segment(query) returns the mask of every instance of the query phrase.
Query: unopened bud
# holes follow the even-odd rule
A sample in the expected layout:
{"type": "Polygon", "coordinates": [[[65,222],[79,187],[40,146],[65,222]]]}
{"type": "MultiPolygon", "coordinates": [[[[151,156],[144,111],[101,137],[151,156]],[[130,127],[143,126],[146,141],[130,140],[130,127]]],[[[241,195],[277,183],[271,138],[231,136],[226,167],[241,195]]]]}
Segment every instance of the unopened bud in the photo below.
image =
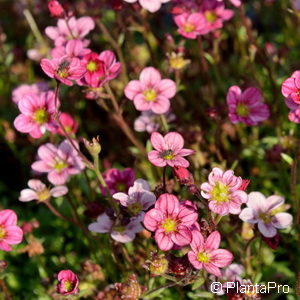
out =
{"type": "Polygon", "coordinates": [[[181,184],[187,185],[189,186],[194,184],[194,179],[191,173],[186,168],[182,167],[174,166],[173,171],[174,174],[181,184]]]}
{"type": "Polygon", "coordinates": [[[150,260],[146,261],[146,263],[145,267],[150,271],[151,275],[156,276],[160,276],[166,274],[168,270],[168,266],[169,264],[167,259],[164,254],[159,255],[156,253],[152,253],[151,256],[150,260]]]}
{"type": "Polygon", "coordinates": [[[242,185],[240,186],[239,190],[246,191],[247,188],[250,183],[250,180],[246,179],[243,179],[242,181],[242,185]]]}
{"type": "Polygon", "coordinates": [[[64,17],[65,13],[64,9],[60,3],[56,0],[50,0],[48,3],[48,8],[50,12],[53,17],[62,18],[64,17]]]}
{"type": "Polygon", "coordinates": [[[83,139],[84,144],[86,148],[92,156],[95,156],[100,154],[101,150],[101,146],[99,142],[99,137],[95,138],[93,138],[91,142],[86,139],[83,139]]]}

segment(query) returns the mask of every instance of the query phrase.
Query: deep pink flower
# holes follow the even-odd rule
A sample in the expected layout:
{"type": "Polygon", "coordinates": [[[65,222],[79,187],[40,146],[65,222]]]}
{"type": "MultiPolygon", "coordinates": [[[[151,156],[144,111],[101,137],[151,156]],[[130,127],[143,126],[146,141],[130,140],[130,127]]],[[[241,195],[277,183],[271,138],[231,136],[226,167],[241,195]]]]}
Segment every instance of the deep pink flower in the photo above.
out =
{"type": "Polygon", "coordinates": [[[155,231],[155,240],[161,250],[166,251],[171,249],[174,245],[179,246],[184,246],[189,244],[192,240],[191,226],[195,224],[198,218],[198,215],[196,211],[192,206],[180,203],[176,196],[169,194],[162,194],[155,203],[155,207],[146,213],[144,219],[144,224],[147,229],[151,231],[155,231]]]}
{"type": "Polygon", "coordinates": [[[11,251],[12,249],[11,245],[17,244],[21,243],[21,242],[23,238],[23,232],[19,226],[17,226],[17,216],[14,211],[9,209],[5,209],[0,211],[0,249],[4,251],[11,251]]]}
{"type": "Polygon", "coordinates": [[[46,35],[55,42],[55,46],[64,46],[68,40],[77,39],[82,40],[85,46],[88,46],[89,42],[88,40],[84,40],[84,38],[90,31],[94,29],[95,23],[91,17],[82,17],[78,19],[71,17],[68,21],[68,27],[65,19],[59,19],[57,23],[57,27],[49,26],[45,30],[46,35]]]}
{"type": "Polygon", "coordinates": [[[262,102],[262,95],[259,89],[251,87],[242,92],[238,86],[233,86],[229,88],[227,95],[227,103],[229,111],[229,117],[231,122],[235,124],[239,122],[245,123],[247,125],[256,125],[260,122],[264,121],[268,119],[270,115],[270,111],[268,106],[262,102]]]}
{"type": "Polygon", "coordinates": [[[277,233],[277,229],[284,229],[290,226],[292,223],[293,218],[291,214],[285,212],[284,202],[284,198],[276,195],[271,196],[267,198],[259,192],[251,192],[248,196],[247,208],[243,209],[239,216],[243,221],[253,224],[258,224],[258,228],[262,235],[266,237],[274,237],[277,233]]]}
{"type": "Polygon", "coordinates": [[[138,1],[141,6],[147,10],[153,13],[159,10],[160,9],[162,4],[170,1],[172,0],[123,0],[126,2],[130,3],[134,3],[138,1]]]}
{"type": "Polygon", "coordinates": [[[41,138],[46,131],[47,130],[52,132],[55,131],[55,126],[54,115],[57,109],[58,108],[54,106],[57,104],[59,105],[59,101],[56,103],[54,91],[50,91],[46,92],[42,92],[40,95],[34,94],[26,94],[18,103],[18,107],[21,113],[14,121],[14,125],[17,130],[24,133],[28,133],[34,138],[41,138]]]}
{"type": "Polygon", "coordinates": [[[285,103],[290,110],[288,117],[290,121],[296,123],[300,123],[300,104],[295,103],[291,98],[285,98],[285,103]]]}
{"type": "Polygon", "coordinates": [[[124,225],[114,223],[114,222],[105,212],[98,217],[96,222],[89,225],[88,228],[91,232],[102,233],[110,233],[111,237],[115,240],[122,243],[126,243],[131,242],[135,239],[136,233],[140,232],[144,229],[141,224],[139,219],[137,218],[130,220],[128,224],[124,225]]]}
{"type": "Polygon", "coordinates": [[[184,144],[184,139],[179,133],[175,132],[170,132],[163,137],[160,133],[154,131],[151,135],[151,144],[155,150],[149,152],[148,157],[149,161],[154,165],[158,167],[164,167],[168,165],[172,167],[176,166],[181,167],[189,167],[189,162],[183,157],[190,155],[194,153],[194,151],[190,149],[183,148],[184,144]]]}
{"type": "Polygon", "coordinates": [[[65,295],[77,294],[79,291],[78,287],[79,283],[79,280],[77,275],[70,270],[62,270],[58,273],[57,280],[58,278],[57,291],[58,293],[67,296],[65,295]]]}
{"type": "Polygon", "coordinates": [[[188,256],[189,260],[195,269],[205,269],[209,273],[219,277],[221,276],[220,268],[226,267],[232,262],[233,258],[232,253],[227,250],[223,249],[218,249],[221,241],[221,237],[218,231],[214,231],[208,236],[206,241],[200,231],[196,230],[192,230],[193,238],[191,244],[192,251],[188,252],[188,256]]]}
{"type": "Polygon", "coordinates": [[[96,88],[101,86],[105,83],[115,78],[120,74],[121,68],[121,64],[116,61],[116,57],[112,51],[107,50],[102,52],[98,54],[94,52],[88,54],[84,56],[81,62],[86,70],[84,77],[80,80],[79,84],[87,85],[93,88],[96,88]]]}
{"type": "Polygon", "coordinates": [[[40,202],[48,200],[52,197],[59,197],[64,195],[68,193],[68,189],[65,185],[56,186],[50,189],[46,187],[46,185],[39,180],[35,179],[30,179],[28,183],[29,188],[22,190],[20,194],[19,200],[23,202],[28,202],[34,200],[40,201],[40,202]]]}
{"type": "Polygon", "coordinates": [[[228,170],[225,172],[218,168],[213,168],[211,172],[208,177],[208,182],[203,183],[201,186],[201,194],[203,198],[208,199],[209,203],[209,208],[215,213],[223,216],[229,214],[239,214],[241,211],[241,205],[247,202],[247,195],[242,189],[243,185],[243,181],[241,177],[234,176],[234,172],[232,170],[228,170]]]}
{"type": "Polygon", "coordinates": [[[295,71],[291,76],[282,83],[281,91],[284,97],[293,100],[296,104],[300,104],[300,71],[295,71]]]}
{"type": "MultiPolygon", "coordinates": [[[[62,112],[59,116],[59,120],[60,122],[63,126],[67,133],[71,135],[76,133],[78,127],[78,123],[77,122],[70,114],[62,112]]],[[[65,135],[63,131],[60,127],[57,127],[55,131],[55,133],[59,134],[60,135],[65,136],[65,135]]]]}
{"type": "Polygon", "coordinates": [[[54,78],[69,86],[73,85],[72,81],[78,80],[82,78],[87,70],[81,65],[81,61],[77,58],[72,58],[65,56],[58,59],[54,58],[52,60],[46,59],[42,59],[40,65],[43,70],[50,78],[54,78]]]}
{"type": "MultiPolygon", "coordinates": [[[[72,146],[69,141],[65,140],[57,147],[50,143],[45,144],[39,147],[38,151],[38,155],[39,159],[31,165],[32,169],[38,172],[44,173],[48,173],[48,181],[55,185],[60,185],[65,184],[68,179],[71,175],[79,174],[85,167],[83,162],[77,152],[72,146]]],[[[74,143],[78,148],[78,146],[75,140],[74,143]]]]}
{"type": "Polygon", "coordinates": [[[62,6],[59,2],[60,1],[54,0],[50,0],[48,3],[48,8],[52,16],[60,18],[64,17],[65,12],[62,6]]]}
{"type": "MultiPolygon", "coordinates": [[[[114,194],[118,192],[127,192],[130,186],[131,187],[134,183],[135,175],[133,169],[129,168],[123,169],[125,170],[121,170],[114,168],[110,169],[104,173],[104,179],[109,189],[111,194],[114,194]]],[[[105,194],[105,191],[102,186],[102,193],[105,194]]]]}
{"type": "Polygon", "coordinates": [[[203,14],[201,13],[192,13],[190,14],[185,12],[183,13],[178,15],[174,17],[174,21],[178,27],[178,32],[183,36],[190,39],[196,39],[198,35],[200,35],[208,33],[209,31],[208,27],[206,25],[206,20],[203,14]]]}
{"type": "Polygon", "coordinates": [[[128,194],[120,192],[113,195],[113,198],[119,201],[122,206],[127,207],[129,213],[133,216],[142,220],[144,216],[144,211],[148,210],[155,203],[156,199],[155,194],[151,192],[148,182],[142,179],[136,179],[132,187],[129,187],[128,194]]]}
{"type": "Polygon", "coordinates": [[[169,99],[174,97],[176,93],[176,85],[174,81],[169,79],[162,79],[159,71],[152,67],[147,67],[141,72],[139,80],[133,80],[129,82],[124,91],[127,98],[133,101],[136,109],[140,111],[144,111],[151,110],[155,113],[160,114],[166,113],[170,107],[170,103],[169,99]]]}
{"type": "Polygon", "coordinates": [[[58,59],[64,56],[80,58],[80,59],[92,51],[88,48],[86,48],[81,40],[71,40],[67,42],[65,46],[58,46],[51,50],[51,54],[52,58],[54,58],[58,59]]]}
{"type": "Polygon", "coordinates": [[[31,94],[40,95],[41,93],[46,91],[49,90],[49,86],[47,83],[43,82],[38,82],[40,83],[30,84],[32,85],[24,84],[23,84],[14,89],[12,93],[12,101],[17,104],[26,94],[31,94]]]}

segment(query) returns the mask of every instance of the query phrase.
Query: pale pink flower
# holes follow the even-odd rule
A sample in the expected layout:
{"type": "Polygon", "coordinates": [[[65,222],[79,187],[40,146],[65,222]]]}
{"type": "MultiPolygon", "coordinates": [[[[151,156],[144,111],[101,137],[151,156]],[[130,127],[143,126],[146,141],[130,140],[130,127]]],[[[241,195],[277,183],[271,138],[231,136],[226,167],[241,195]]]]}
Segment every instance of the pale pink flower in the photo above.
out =
{"type": "Polygon", "coordinates": [[[233,258],[232,253],[227,250],[223,249],[219,249],[221,237],[218,231],[214,231],[208,236],[206,241],[200,231],[196,230],[193,230],[193,238],[191,244],[192,249],[188,254],[188,258],[191,263],[195,269],[205,269],[209,273],[219,277],[221,276],[221,272],[220,268],[226,267],[232,262],[233,258]]]}
{"type": "Polygon", "coordinates": [[[171,0],[123,0],[126,2],[130,3],[134,3],[138,1],[141,6],[150,12],[154,13],[160,9],[162,4],[165,3],[169,2],[171,0]]]}
{"type": "Polygon", "coordinates": [[[62,270],[58,273],[57,277],[58,281],[57,287],[57,291],[58,293],[66,296],[66,295],[77,294],[79,291],[78,287],[79,283],[79,280],[77,275],[70,270],[62,270]]]}
{"type": "Polygon", "coordinates": [[[122,243],[126,243],[131,242],[135,239],[136,233],[140,232],[144,229],[143,228],[139,220],[140,219],[131,219],[129,223],[125,225],[117,224],[105,213],[103,213],[97,218],[97,222],[93,223],[88,226],[88,228],[91,232],[100,233],[110,233],[111,237],[115,240],[122,243]]]}
{"type": "Polygon", "coordinates": [[[42,59],[40,65],[44,72],[51,78],[58,80],[67,85],[71,86],[73,85],[72,81],[80,80],[85,74],[86,70],[81,64],[80,60],[77,58],[71,58],[67,56],[64,56],[58,59],[54,58],[50,60],[51,59],[42,59]]]}
{"type": "Polygon", "coordinates": [[[25,189],[23,189],[20,193],[19,201],[26,202],[28,202],[34,200],[41,202],[48,200],[52,197],[59,197],[64,195],[68,193],[68,189],[65,185],[56,186],[52,188],[51,189],[47,188],[45,184],[39,180],[35,179],[30,179],[28,183],[29,188],[25,189]]]}
{"type": "Polygon", "coordinates": [[[295,71],[291,76],[282,83],[281,91],[284,97],[290,99],[296,103],[296,104],[300,104],[300,71],[295,71]]]}
{"type": "Polygon", "coordinates": [[[55,131],[55,126],[54,115],[57,109],[56,105],[60,102],[55,100],[55,95],[53,91],[49,91],[47,92],[43,92],[39,94],[26,94],[18,103],[18,107],[21,113],[14,121],[14,125],[17,130],[24,133],[28,133],[34,138],[41,138],[46,131],[47,130],[52,132],[55,131]]]}
{"type": "Polygon", "coordinates": [[[270,115],[270,111],[268,106],[262,102],[262,95],[259,89],[253,87],[247,88],[243,93],[238,86],[231,86],[228,91],[227,96],[227,103],[229,111],[228,115],[232,123],[237,124],[235,123],[241,122],[247,125],[256,125],[259,123],[268,119],[270,115]]]}
{"type": "Polygon", "coordinates": [[[200,188],[201,188],[201,194],[203,198],[208,199],[209,203],[209,208],[215,213],[223,216],[229,214],[239,214],[241,211],[241,205],[247,202],[247,195],[242,189],[243,185],[243,181],[241,177],[235,176],[233,170],[228,170],[224,172],[218,168],[213,168],[211,172],[208,177],[208,182],[203,183],[200,188]]]}
{"type": "Polygon", "coordinates": [[[197,223],[198,215],[193,206],[184,203],[180,203],[176,196],[169,194],[162,194],[155,203],[155,207],[146,213],[144,219],[144,226],[151,231],[155,231],[155,240],[161,250],[166,251],[170,250],[174,246],[184,246],[190,244],[192,237],[191,227],[197,223]]]}
{"type": "MultiPolygon", "coordinates": [[[[127,192],[130,186],[131,187],[134,183],[135,175],[133,169],[129,168],[123,169],[125,170],[120,170],[115,168],[111,168],[104,173],[104,179],[109,189],[111,194],[114,194],[118,192],[127,192]]],[[[105,189],[101,186],[102,193],[106,195],[105,189]]]]}
{"type": "MultiPolygon", "coordinates": [[[[78,128],[78,124],[77,122],[70,114],[62,112],[59,116],[59,120],[61,124],[64,128],[67,133],[71,135],[76,133],[76,132],[78,128]]],[[[66,136],[65,135],[62,129],[60,129],[62,128],[57,126],[54,132],[62,136],[66,136]]]]}
{"type": "Polygon", "coordinates": [[[121,205],[127,208],[129,213],[133,216],[138,218],[142,220],[144,216],[144,211],[146,211],[155,203],[156,199],[155,195],[151,191],[148,182],[142,179],[136,179],[132,187],[129,187],[128,194],[120,192],[113,195],[113,198],[119,201],[121,205]]]}
{"type": "Polygon", "coordinates": [[[81,58],[91,52],[91,50],[85,47],[82,41],[80,40],[71,40],[67,42],[65,46],[60,46],[56,47],[51,50],[51,54],[52,58],[54,58],[58,59],[64,56],[81,58]]]}
{"type": "Polygon", "coordinates": [[[239,216],[243,221],[252,224],[257,224],[258,228],[262,235],[269,238],[274,237],[277,233],[277,229],[284,229],[289,227],[292,223],[293,218],[291,214],[285,212],[284,202],[284,198],[280,196],[274,195],[267,198],[259,192],[251,192],[248,196],[247,208],[243,209],[239,216]]]}
{"type": "Polygon", "coordinates": [[[23,84],[14,89],[12,93],[12,101],[17,104],[26,94],[31,94],[40,95],[41,93],[46,91],[49,90],[49,86],[47,83],[43,82],[38,82],[40,83],[30,84],[32,85],[27,84],[23,84]]]}
{"type": "Polygon", "coordinates": [[[176,166],[179,167],[189,167],[189,162],[183,157],[193,154],[194,150],[183,148],[184,144],[184,139],[179,133],[175,132],[170,132],[163,137],[160,133],[154,131],[151,135],[151,143],[154,149],[148,153],[148,158],[150,162],[154,165],[158,167],[164,167],[168,165],[172,167],[176,166]]]}
{"type": "MultiPolygon", "coordinates": [[[[65,184],[68,179],[71,175],[79,174],[83,170],[85,166],[81,158],[76,151],[72,146],[69,141],[65,140],[57,147],[50,143],[45,144],[39,147],[38,151],[38,155],[39,159],[31,165],[32,169],[38,172],[44,173],[48,173],[48,179],[52,184],[57,185],[61,185],[65,184]]],[[[78,148],[76,141],[73,141],[76,147],[78,148]]]]}
{"type": "Polygon", "coordinates": [[[152,67],[147,67],[141,72],[139,80],[133,80],[129,82],[124,91],[127,98],[133,101],[136,109],[140,111],[144,111],[151,110],[157,114],[164,114],[169,110],[170,106],[170,101],[169,99],[174,97],[176,93],[176,85],[174,81],[169,79],[161,79],[161,75],[158,70],[152,67]]]}
{"type": "Polygon", "coordinates": [[[192,39],[196,39],[198,35],[202,35],[208,33],[209,31],[204,15],[201,13],[191,13],[191,14],[184,12],[184,13],[177,15],[174,17],[174,21],[178,27],[178,31],[180,34],[186,38],[192,39]]]}
{"type": "Polygon", "coordinates": [[[23,238],[23,233],[22,229],[18,226],[17,225],[17,216],[14,211],[9,209],[5,209],[0,211],[0,249],[4,251],[11,251],[12,249],[11,245],[17,244],[21,243],[21,242],[23,238]]]}
{"type": "Polygon", "coordinates": [[[85,46],[88,46],[90,40],[85,40],[84,38],[90,31],[94,29],[95,23],[91,17],[82,17],[78,19],[71,17],[68,21],[68,27],[65,19],[59,19],[57,23],[57,27],[50,26],[45,29],[46,35],[55,42],[55,46],[61,46],[65,45],[68,40],[77,39],[82,40],[85,46]]]}
{"type": "Polygon", "coordinates": [[[285,103],[290,110],[288,117],[290,121],[296,123],[300,123],[300,104],[295,103],[291,98],[285,98],[285,103]]]}
{"type": "Polygon", "coordinates": [[[86,85],[95,88],[99,87],[111,80],[116,78],[120,73],[121,69],[121,65],[118,61],[117,63],[115,55],[112,51],[107,50],[98,54],[94,52],[88,54],[84,56],[81,62],[84,67],[86,71],[84,76],[78,83],[82,85],[86,85]]]}

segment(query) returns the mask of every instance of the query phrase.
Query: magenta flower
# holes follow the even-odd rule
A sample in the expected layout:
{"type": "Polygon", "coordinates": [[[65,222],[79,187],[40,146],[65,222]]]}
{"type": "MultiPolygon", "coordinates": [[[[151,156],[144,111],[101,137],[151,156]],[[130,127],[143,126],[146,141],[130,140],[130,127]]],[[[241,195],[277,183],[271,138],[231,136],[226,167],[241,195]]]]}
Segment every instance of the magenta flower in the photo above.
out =
{"type": "Polygon", "coordinates": [[[188,258],[191,263],[195,269],[205,269],[209,273],[219,277],[222,275],[220,269],[227,266],[232,262],[233,258],[232,253],[227,250],[223,249],[218,249],[221,241],[221,237],[218,231],[214,231],[208,236],[206,241],[200,231],[197,230],[193,230],[193,237],[191,244],[192,249],[188,254],[188,258]]]}
{"type": "Polygon", "coordinates": [[[156,199],[155,195],[151,191],[148,182],[142,179],[136,179],[132,187],[130,187],[127,194],[120,192],[113,195],[113,198],[119,201],[122,206],[127,207],[129,213],[133,216],[139,218],[139,220],[142,220],[144,216],[144,211],[146,211],[155,203],[156,199]]]}
{"type": "Polygon", "coordinates": [[[121,64],[116,61],[116,57],[112,51],[107,50],[102,52],[98,54],[94,52],[88,54],[84,56],[81,62],[86,70],[84,77],[80,80],[79,84],[85,85],[89,86],[93,88],[97,88],[101,86],[107,82],[115,78],[120,74],[121,68],[121,64]]]}
{"type": "Polygon", "coordinates": [[[102,213],[97,219],[97,222],[93,223],[88,226],[88,228],[91,232],[100,233],[110,233],[111,237],[115,240],[122,243],[126,243],[131,242],[135,239],[136,233],[140,232],[144,229],[143,228],[138,218],[132,219],[128,224],[124,225],[120,224],[116,224],[106,213],[102,213]]]}
{"type": "Polygon", "coordinates": [[[41,93],[46,91],[50,89],[49,88],[48,84],[43,82],[39,82],[31,85],[25,84],[23,84],[14,89],[12,93],[12,101],[17,104],[22,99],[23,99],[26,94],[31,94],[40,95],[41,93]]]}
{"type": "Polygon", "coordinates": [[[43,92],[40,94],[26,94],[18,103],[18,107],[21,113],[14,121],[14,125],[17,130],[24,133],[28,133],[34,138],[38,138],[42,137],[46,130],[53,132],[55,131],[56,125],[54,119],[54,115],[57,109],[58,108],[54,106],[57,104],[59,105],[59,101],[56,103],[54,91],[49,91],[47,92],[43,92]]]}
{"type": "Polygon", "coordinates": [[[209,203],[209,208],[215,213],[223,216],[229,214],[239,214],[241,211],[241,205],[247,202],[247,195],[242,189],[243,185],[243,181],[241,177],[234,176],[234,172],[232,170],[228,170],[225,172],[218,168],[213,168],[211,172],[208,177],[208,182],[203,183],[201,186],[201,194],[203,198],[208,199],[209,203]]]}
{"type": "Polygon", "coordinates": [[[78,286],[79,284],[79,280],[77,275],[70,270],[62,270],[58,273],[57,277],[58,281],[57,288],[57,292],[65,296],[67,295],[76,294],[79,292],[78,286]]]}
{"type": "Polygon", "coordinates": [[[267,198],[259,192],[251,192],[248,196],[247,208],[243,209],[239,216],[243,221],[252,224],[257,224],[258,228],[262,235],[269,238],[274,237],[277,233],[277,229],[284,229],[290,226],[292,223],[293,218],[291,214],[285,212],[284,202],[284,198],[276,195],[271,196],[267,198]]]}
{"type": "Polygon", "coordinates": [[[46,185],[39,180],[35,179],[30,179],[28,183],[29,188],[22,190],[20,194],[19,200],[23,202],[28,202],[34,200],[41,202],[48,200],[52,197],[59,197],[64,195],[68,193],[68,189],[65,185],[56,186],[50,189],[46,187],[46,185]]]}
{"type": "Polygon", "coordinates": [[[67,42],[65,46],[60,46],[55,48],[51,50],[51,54],[52,58],[58,59],[64,56],[73,57],[79,58],[80,59],[84,56],[90,53],[91,51],[90,49],[86,48],[81,40],[71,40],[67,42]]]}
{"type": "Polygon", "coordinates": [[[130,3],[134,3],[138,1],[141,6],[150,12],[153,13],[159,10],[160,9],[162,4],[165,3],[169,2],[171,0],[123,0],[126,2],[130,3]]]}
{"type": "Polygon", "coordinates": [[[247,88],[243,93],[238,86],[233,86],[229,88],[227,96],[227,103],[229,111],[229,117],[231,122],[235,124],[239,122],[245,123],[247,125],[256,125],[260,122],[264,121],[268,119],[270,115],[269,107],[262,102],[262,95],[260,91],[256,88],[247,88]]]}
{"type": "Polygon", "coordinates": [[[183,167],[187,168],[189,166],[189,162],[183,157],[190,155],[194,153],[194,151],[190,149],[183,148],[184,144],[184,139],[179,133],[175,132],[170,132],[163,137],[160,133],[154,131],[151,135],[151,143],[155,150],[149,152],[148,157],[149,161],[154,165],[158,167],[164,167],[168,165],[172,167],[176,166],[183,167]]]}
{"type": "Polygon", "coordinates": [[[152,67],[147,67],[141,72],[139,80],[133,80],[128,83],[124,91],[127,98],[133,101],[135,108],[140,111],[144,111],[151,110],[157,114],[164,114],[169,110],[170,106],[170,101],[169,99],[174,97],[176,93],[176,85],[174,81],[169,79],[162,79],[159,71],[152,67]]]}
{"type": "MultiPolygon", "coordinates": [[[[59,120],[62,125],[67,133],[71,135],[76,133],[78,127],[78,123],[77,122],[70,114],[66,113],[61,113],[59,116],[59,120]]],[[[66,136],[61,128],[62,127],[57,127],[54,132],[62,136],[66,136]]]]}
{"type": "Polygon", "coordinates": [[[290,99],[296,103],[296,104],[300,104],[300,71],[295,71],[291,76],[282,83],[281,91],[284,97],[290,99]]]}
{"type": "MultiPolygon", "coordinates": [[[[114,194],[118,192],[127,192],[129,188],[130,187],[134,184],[134,180],[135,176],[133,169],[129,168],[127,168],[123,170],[119,170],[115,168],[112,168],[107,171],[106,171],[104,175],[104,179],[109,189],[111,194],[114,194]]],[[[105,190],[101,187],[103,195],[104,194],[106,194],[105,190]]]]}
{"type": "Polygon", "coordinates": [[[88,46],[89,42],[88,40],[84,40],[84,38],[90,31],[94,29],[95,23],[91,17],[82,17],[78,19],[72,17],[67,21],[69,26],[68,27],[65,19],[59,19],[57,23],[57,27],[50,26],[45,29],[46,35],[55,42],[55,46],[64,46],[68,40],[77,39],[82,40],[85,46],[88,46]]]}
{"type": "Polygon", "coordinates": [[[290,121],[296,123],[300,123],[300,104],[295,103],[291,98],[285,98],[285,103],[290,110],[288,117],[290,121]]]}
{"type": "Polygon", "coordinates": [[[11,251],[12,249],[11,245],[17,244],[21,243],[21,242],[23,238],[23,232],[19,226],[17,226],[17,216],[14,211],[9,209],[5,209],[0,211],[0,249],[4,251],[11,251]]]}
{"type": "Polygon", "coordinates": [[[151,231],[155,231],[155,240],[161,250],[166,251],[170,250],[174,245],[179,246],[189,245],[192,240],[191,226],[195,224],[198,218],[198,215],[196,211],[192,206],[180,203],[176,196],[169,194],[162,194],[155,203],[155,207],[146,213],[144,219],[144,226],[151,231]]]}
{"type": "Polygon", "coordinates": [[[201,13],[192,13],[190,14],[185,12],[183,13],[178,15],[174,17],[174,21],[178,27],[178,32],[184,37],[190,39],[196,39],[198,35],[200,35],[205,34],[209,32],[209,30],[206,25],[206,20],[203,14],[201,13]]]}
{"type": "MultiPolygon", "coordinates": [[[[38,151],[38,155],[39,159],[31,165],[32,169],[38,172],[44,173],[48,173],[48,179],[52,184],[57,185],[61,185],[65,184],[68,179],[71,175],[79,174],[85,167],[83,162],[77,152],[67,140],[65,140],[57,147],[50,143],[45,144],[39,147],[38,151]]],[[[78,147],[77,143],[74,140],[74,144],[78,147]]]]}
{"type": "Polygon", "coordinates": [[[65,56],[58,59],[54,58],[52,60],[46,59],[42,59],[40,65],[44,72],[51,78],[58,80],[67,85],[71,86],[73,85],[72,81],[80,80],[84,75],[86,71],[84,67],[81,64],[80,60],[77,58],[72,58],[65,56]]]}

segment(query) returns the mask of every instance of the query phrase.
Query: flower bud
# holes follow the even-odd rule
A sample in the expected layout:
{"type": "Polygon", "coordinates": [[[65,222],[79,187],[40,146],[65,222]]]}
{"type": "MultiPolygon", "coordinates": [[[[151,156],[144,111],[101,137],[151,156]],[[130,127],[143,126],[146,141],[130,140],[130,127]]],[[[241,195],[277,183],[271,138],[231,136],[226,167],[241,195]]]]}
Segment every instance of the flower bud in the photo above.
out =
{"type": "Polygon", "coordinates": [[[239,190],[246,191],[247,188],[250,183],[250,180],[246,179],[243,179],[242,181],[242,185],[240,186],[239,190]]]}
{"type": "Polygon", "coordinates": [[[164,254],[159,255],[156,253],[151,253],[151,257],[150,260],[147,260],[146,263],[145,267],[150,271],[151,275],[156,276],[160,276],[166,274],[168,270],[168,266],[169,264],[167,259],[164,254]]]}
{"type": "Polygon", "coordinates": [[[145,289],[145,288],[140,285],[135,274],[132,274],[125,283],[116,283],[115,286],[116,289],[119,293],[122,299],[138,300],[142,294],[145,289]]]}
{"type": "Polygon", "coordinates": [[[174,174],[181,184],[188,185],[193,185],[194,183],[194,179],[192,175],[188,170],[188,169],[182,167],[174,166],[173,170],[173,174],[174,174]]]}
{"type": "Polygon", "coordinates": [[[169,266],[168,271],[169,273],[174,275],[177,277],[183,277],[187,275],[191,268],[191,266],[186,255],[182,257],[178,257],[172,256],[171,257],[169,261],[169,266]]]}
{"type": "Polygon", "coordinates": [[[86,139],[83,139],[84,144],[86,148],[92,156],[96,156],[100,154],[101,150],[101,146],[99,142],[99,137],[95,138],[93,138],[91,142],[86,139]]]}
{"type": "Polygon", "coordinates": [[[63,18],[65,13],[64,9],[60,3],[56,0],[50,0],[48,3],[48,8],[52,16],[55,17],[59,18],[63,18]]]}

